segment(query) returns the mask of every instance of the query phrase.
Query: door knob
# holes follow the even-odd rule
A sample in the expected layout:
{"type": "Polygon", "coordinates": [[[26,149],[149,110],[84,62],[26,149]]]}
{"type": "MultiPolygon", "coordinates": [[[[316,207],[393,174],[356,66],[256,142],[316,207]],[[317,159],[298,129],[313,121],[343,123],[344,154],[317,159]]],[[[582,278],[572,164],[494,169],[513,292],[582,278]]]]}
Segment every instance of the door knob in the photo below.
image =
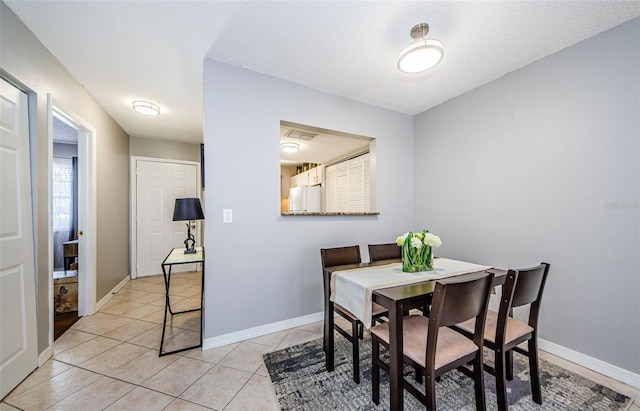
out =
{"type": "Polygon", "coordinates": [[[80,237],[83,236],[83,232],[82,230],[78,230],[77,234],[79,238],[80,237]]]}

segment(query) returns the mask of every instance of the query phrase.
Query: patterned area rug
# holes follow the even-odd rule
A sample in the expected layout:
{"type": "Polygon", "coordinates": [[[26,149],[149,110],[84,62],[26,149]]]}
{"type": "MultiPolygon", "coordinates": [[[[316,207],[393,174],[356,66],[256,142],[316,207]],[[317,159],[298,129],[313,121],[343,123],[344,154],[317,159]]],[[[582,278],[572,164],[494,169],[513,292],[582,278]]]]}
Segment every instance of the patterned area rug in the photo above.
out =
{"type": "MultiPolygon", "coordinates": [[[[387,375],[381,371],[381,404],[377,406],[371,401],[371,347],[370,338],[367,332],[361,346],[361,384],[355,384],[352,379],[351,350],[349,342],[337,334],[336,341],[335,370],[330,373],[325,371],[325,357],[320,339],[264,355],[264,361],[270,375],[277,398],[283,410],[330,410],[334,411],[353,410],[388,410],[389,387],[387,375]]],[[[531,395],[528,368],[525,357],[514,353],[514,379],[508,383],[509,410],[599,410],[606,411],[627,409],[633,403],[630,398],[550,363],[540,359],[543,405],[534,404],[531,395]]],[[[473,381],[455,369],[445,374],[437,384],[436,392],[437,410],[475,410],[475,401],[473,391],[473,381]]],[[[485,372],[485,385],[487,410],[497,410],[495,390],[495,378],[485,372]]],[[[405,391],[404,398],[405,410],[425,410],[424,406],[405,391]]],[[[413,370],[407,366],[404,374],[413,382],[413,370]]],[[[487,357],[492,356],[487,350],[487,357]]]]}

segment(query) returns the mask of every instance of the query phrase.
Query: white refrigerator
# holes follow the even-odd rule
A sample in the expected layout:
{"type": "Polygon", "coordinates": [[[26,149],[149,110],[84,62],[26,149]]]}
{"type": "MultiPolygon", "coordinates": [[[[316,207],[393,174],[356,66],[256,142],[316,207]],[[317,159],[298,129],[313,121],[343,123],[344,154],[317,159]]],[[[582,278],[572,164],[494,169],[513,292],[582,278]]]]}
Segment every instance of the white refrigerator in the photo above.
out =
{"type": "Polygon", "coordinates": [[[289,211],[294,212],[321,212],[321,186],[302,186],[298,187],[294,187],[290,189],[289,202],[289,211]]]}

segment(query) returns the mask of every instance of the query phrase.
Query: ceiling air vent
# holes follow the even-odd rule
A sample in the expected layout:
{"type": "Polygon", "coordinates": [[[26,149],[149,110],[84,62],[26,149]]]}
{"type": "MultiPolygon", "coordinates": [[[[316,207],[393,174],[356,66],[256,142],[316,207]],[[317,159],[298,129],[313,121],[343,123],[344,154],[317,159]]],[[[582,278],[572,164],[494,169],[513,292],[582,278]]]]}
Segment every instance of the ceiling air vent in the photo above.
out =
{"type": "Polygon", "coordinates": [[[318,134],[314,134],[305,132],[290,130],[284,136],[293,139],[297,139],[305,141],[308,141],[314,138],[318,134]]]}

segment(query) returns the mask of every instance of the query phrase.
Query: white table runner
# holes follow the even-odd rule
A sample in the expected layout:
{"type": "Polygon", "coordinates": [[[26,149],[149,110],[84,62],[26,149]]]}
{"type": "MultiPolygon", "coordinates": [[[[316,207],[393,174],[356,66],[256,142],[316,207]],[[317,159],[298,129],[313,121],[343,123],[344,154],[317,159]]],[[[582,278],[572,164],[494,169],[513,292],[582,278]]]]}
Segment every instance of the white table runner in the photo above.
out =
{"type": "Polygon", "coordinates": [[[438,257],[434,262],[434,271],[411,273],[402,272],[402,263],[395,263],[379,266],[337,271],[332,273],[331,282],[331,300],[345,308],[355,315],[367,329],[371,327],[372,290],[410,284],[431,280],[434,280],[491,269],[492,267],[438,257]]]}

